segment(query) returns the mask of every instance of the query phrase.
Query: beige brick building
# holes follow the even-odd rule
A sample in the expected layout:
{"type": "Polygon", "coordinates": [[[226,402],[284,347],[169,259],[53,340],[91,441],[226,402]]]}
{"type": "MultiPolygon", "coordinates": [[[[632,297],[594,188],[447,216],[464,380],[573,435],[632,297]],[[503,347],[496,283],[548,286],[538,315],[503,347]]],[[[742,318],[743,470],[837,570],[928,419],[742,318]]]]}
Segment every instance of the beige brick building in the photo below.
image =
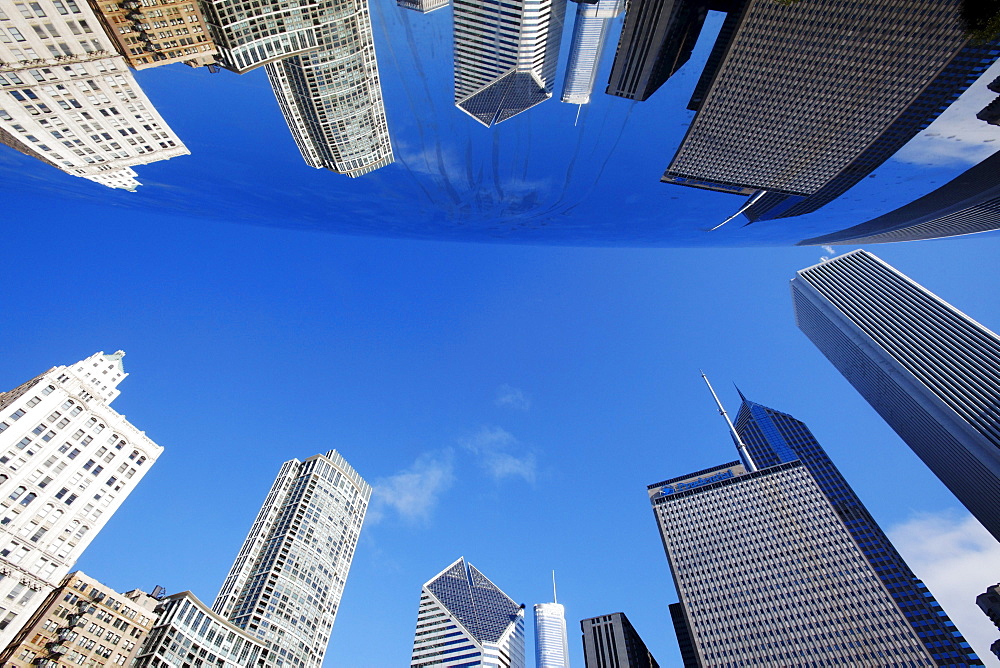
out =
{"type": "Polygon", "coordinates": [[[209,35],[204,18],[195,0],[91,0],[91,5],[103,24],[106,31],[131,67],[138,70],[176,62],[181,62],[194,67],[215,64],[217,49],[209,35]]]}

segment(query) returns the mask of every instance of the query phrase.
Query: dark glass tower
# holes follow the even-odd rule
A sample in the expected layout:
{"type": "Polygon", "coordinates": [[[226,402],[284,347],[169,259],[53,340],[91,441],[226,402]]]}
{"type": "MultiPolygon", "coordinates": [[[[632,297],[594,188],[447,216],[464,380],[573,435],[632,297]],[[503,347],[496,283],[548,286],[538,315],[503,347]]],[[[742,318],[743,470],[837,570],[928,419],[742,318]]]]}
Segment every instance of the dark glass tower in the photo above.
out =
{"type": "Polygon", "coordinates": [[[938,665],[963,665],[971,651],[969,646],[923,583],[918,580],[804,423],[789,415],[747,400],[743,398],[735,423],[736,429],[757,466],[762,469],[799,460],[812,476],[910,624],[938,665]]]}
{"type": "Polygon", "coordinates": [[[586,668],[660,668],[654,659],[639,635],[623,612],[580,620],[586,668]]]}

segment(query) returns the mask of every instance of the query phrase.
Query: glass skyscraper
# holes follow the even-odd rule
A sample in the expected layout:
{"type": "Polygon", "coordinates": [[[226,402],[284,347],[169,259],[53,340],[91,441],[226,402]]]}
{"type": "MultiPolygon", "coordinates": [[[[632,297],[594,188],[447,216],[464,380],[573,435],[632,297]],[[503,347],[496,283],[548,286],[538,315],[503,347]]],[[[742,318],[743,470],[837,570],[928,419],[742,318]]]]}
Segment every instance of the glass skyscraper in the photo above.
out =
{"type": "Polygon", "coordinates": [[[912,572],[805,424],[792,416],[747,400],[741,395],[743,402],[737,415],[736,429],[757,466],[761,469],[799,460],[811,475],[897,605],[938,665],[954,665],[965,659],[969,647],[925,586],[912,572]]]}
{"type": "Polygon", "coordinates": [[[797,325],[883,418],[996,539],[1000,540],[1000,338],[870,253],[858,250],[800,271],[791,284],[797,325]]]}
{"type": "Polygon", "coordinates": [[[262,642],[267,651],[266,662],[267,667],[317,668],[322,664],[370,497],[371,488],[335,449],[302,461],[294,459],[284,463],[213,605],[213,611],[262,642]]]}
{"type": "Polygon", "coordinates": [[[570,668],[568,642],[564,606],[556,602],[535,604],[534,608],[535,622],[535,634],[536,668],[570,668]]]}
{"type": "Polygon", "coordinates": [[[410,668],[456,667],[525,668],[524,630],[524,606],[516,603],[473,566],[462,557],[424,584],[422,589],[410,668]]]}

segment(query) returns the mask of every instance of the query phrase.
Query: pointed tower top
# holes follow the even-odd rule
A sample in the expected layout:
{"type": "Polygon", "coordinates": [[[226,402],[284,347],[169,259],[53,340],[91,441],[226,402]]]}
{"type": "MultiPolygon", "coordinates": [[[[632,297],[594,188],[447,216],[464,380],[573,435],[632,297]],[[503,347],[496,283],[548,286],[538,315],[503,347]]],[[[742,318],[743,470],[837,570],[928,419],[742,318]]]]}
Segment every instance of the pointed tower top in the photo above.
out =
{"type": "Polygon", "coordinates": [[[711,385],[705,373],[701,370],[701,375],[709,389],[717,405],[719,412],[725,419],[735,442],[740,456],[749,472],[755,472],[757,468],[740,436],[711,385]]]}

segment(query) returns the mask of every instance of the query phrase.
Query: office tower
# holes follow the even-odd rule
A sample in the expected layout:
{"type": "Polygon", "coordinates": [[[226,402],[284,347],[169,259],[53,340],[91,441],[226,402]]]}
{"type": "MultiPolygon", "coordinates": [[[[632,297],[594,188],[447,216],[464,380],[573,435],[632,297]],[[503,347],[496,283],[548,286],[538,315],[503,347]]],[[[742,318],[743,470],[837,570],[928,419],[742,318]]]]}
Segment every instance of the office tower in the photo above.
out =
{"type": "Polygon", "coordinates": [[[135,664],[128,664],[136,668],[159,668],[170,666],[198,665],[196,661],[201,661],[206,666],[214,666],[218,668],[264,668],[269,665],[265,659],[267,653],[262,644],[249,633],[237,627],[212,611],[188,590],[162,599],[158,609],[158,615],[145,643],[141,644],[136,654],[135,664]]]}
{"type": "Polygon", "coordinates": [[[323,168],[352,177],[357,177],[390,164],[394,161],[383,101],[368,7],[366,0],[347,0],[338,3],[341,14],[329,18],[317,35],[323,49],[269,63],[265,67],[273,90],[287,124],[305,162],[314,168],[323,168]]]}
{"type": "Polygon", "coordinates": [[[791,285],[797,325],[869,403],[994,537],[1000,539],[1000,368],[1000,338],[868,252],[858,250],[798,272],[791,285]]]}
{"type": "Polygon", "coordinates": [[[140,0],[92,0],[92,6],[105,26],[107,33],[112,39],[130,67],[139,70],[177,62],[182,62],[192,67],[212,65],[216,59],[216,48],[208,33],[205,19],[196,0],[159,0],[154,4],[144,3],[140,0]]]}
{"type": "Polygon", "coordinates": [[[473,566],[462,557],[425,583],[422,588],[410,668],[424,668],[462,665],[501,668],[524,668],[524,608],[516,603],[473,566]]]}
{"type": "MultiPolygon", "coordinates": [[[[992,623],[1000,630],[1000,584],[989,587],[984,593],[977,596],[976,603],[980,608],[989,618],[992,623]]],[[[991,645],[990,651],[1000,659],[1000,638],[991,645]]]]}
{"type": "Polygon", "coordinates": [[[698,111],[662,180],[666,182],[738,192],[767,192],[747,213],[751,220],[799,214],[789,208],[810,198],[817,208],[867,175],[933,119],[1000,55],[997,44],[970,45],[960,23],[958,0],[895,0],[847,5],[836,0],[783,4],[765,0],[745,0],[737,10],[731,11],[690,105],[698,111]],[[893,30],[877,29],[892,24],[893,30]]]}
{"type": "Polygon", "coordinates": [[[88,179],[108,187],[133,190],[139,185],[133,167],[190,153],[160,116],[138,85],[88,3],[75,0],[40,0],[28,3],[15,3],[13,8],[0,11],[0,87],[5,93],[0,99],[0,142],[72,175],[88,179]]]}
{"type": "Polygon", "coordinates": [[[487,127],[504,121],[550,98],[553,90],[565,12],[565,0],[514,0],[508,3],[497,0],[455,0],[453,7],[454,31],[454,97],[456,106],[487,127]]]}
{"type": "Polygon", "coordinates": [[[748,400],[741,395],[742,402],[735,423],[736,430],[756,465],[765,468],[797,460],[806,468],[880,580],[927,650],[939,665],[951,665],[957,657],[964,657],[969,647],[925,585],[912,572],[853,490],[804,423],[791,416],[748,400]]]}
{"type": "Polygon", "coordinates": [[[551,603],[540,603],[534,605],[535,631],[536,668],[569,668],[569,651],[564,606],[556,602],[551,603]]]}
{"type": "Polygon", "coordinates": [[[581,620],[581,624],[585,663],[586,668],[659,668],[657,663],[624,613],[612,613],[612,614],[581,620]]]}
{"type": "Polygon", "coordinates": [[[797,245],[863,244],[930,239],[984,232],[1000,228],[1000,153],[996,153],[929,194],[890,212],[841,231],[800,241],[797,245]]]}
{"type": "Polygon", "coordinates": [[[288,665],[309,668],[317,668],[322,664],[370,497],[371,488],[335,449],[301,461],[293,459],[283,464],[212,607],[213,611],[259,640],[268,651],[268,666],[288,665]]]}
{"type": "Polygon", "coordinates": [[[450,0],[397,0],[397,5],[401,8],[413,10],[425,14],[450,5],[450,0]]]}
{"type": "Polygon", "coordinates": [[[689,59],[707,15],[709,4],[706,0],[632,0],[628,6],[607,89],[608,94],[644,102],[652,94],[689,59]]]}
{"type": "MultiPolygon", "coordinates": [[[[997,97],[977,114],[977,118],[986,122],[992,125],[996,125],[1000,126],[1000,97],[997,97]]],[[[998,77],[988,85],[989,90],[1000,94],[1000,77],[998,77]]]]}
{"type": "MultiPolygon", "coordinates": [[[[713,665],[855,665],[938,665],[885,587],[802,460],[796,460],[757,470],[735,461],[649,485],[649,493],[683,612],[671,617],[687,625],[678,629],[678,638],[690,637],[691,661],[684,666],[713,665]]],[[[972,653],[956,656],[942,665],[981,665],[972,653]]]]}
{"type": "Polygon", "coordinates": [[[120,594],[77,570],[67,575],[58,587],[50,593],[34,615],[0,654],[0,664],[8,668],[55,668],[69,665],[104,666],[129,666],[153,625],[158,601],[145,592],[134,590],[120,594]]]}
{"type": "Polygon", "coordinates": [[[618,16],[624,8],[624,0],[599,0],[595,3],[576,0],[577,6],[569,55],[561,99],[562,102],[581,105],[589,103],[600,65],[601,57],[610,27],[611,19],[618,16]]]}
{"type": "Polygon", "coordinates": [[[109,406],[120,393],[116,386],[127,376],[122,365],[123,351],[107,355],[101,351],[75,364],[55,367],[10,391],[0,394],[0,566],[7,577],[0,578],[0,647],[5,647],[52,590],[58,586],[85,548],[99,532],[159,456],[163,449],[109,406]]]}

